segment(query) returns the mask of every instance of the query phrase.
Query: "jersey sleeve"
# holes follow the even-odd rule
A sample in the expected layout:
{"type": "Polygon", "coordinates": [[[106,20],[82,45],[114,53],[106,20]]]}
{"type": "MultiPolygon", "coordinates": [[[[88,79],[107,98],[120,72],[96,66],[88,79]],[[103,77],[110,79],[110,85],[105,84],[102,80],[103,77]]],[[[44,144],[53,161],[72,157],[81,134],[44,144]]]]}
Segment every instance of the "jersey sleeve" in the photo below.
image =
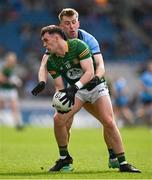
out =
{"type": "Polygon", "coordinates": [[[89,38],[86,39],[86,42],[90,49],[92,53],[93,54],[97,54],[101,53],[100,50],[99,44],[97,40],[91,35],[87,37],[89,38]]]}
{"type": "Polygon", "coordinates": [[[99,44],[95,37],[93,36],[89,33],[81,29],[79,29],[78,33],[79,31],[79,39],[83,40],[89,47],[89,49],[90,49],[92,54],[94,55],[95,54],[100,54],[101,52],[99,44]]]}
{"type": "Polygon", "coordinates": [[[83,60],[88,58],[91,57],[91,53],[87,45],[82,41],[81,40],[78,44],[78,46],[77,51],[79,60],[83,60]]]}

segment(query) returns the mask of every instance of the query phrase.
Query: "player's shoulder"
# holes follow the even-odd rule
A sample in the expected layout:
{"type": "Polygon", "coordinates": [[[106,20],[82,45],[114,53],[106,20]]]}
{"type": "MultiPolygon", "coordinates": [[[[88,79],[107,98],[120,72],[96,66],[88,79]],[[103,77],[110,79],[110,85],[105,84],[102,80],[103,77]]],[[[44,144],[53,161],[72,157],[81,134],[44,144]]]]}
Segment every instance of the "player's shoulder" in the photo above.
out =
{"type": "Polygon", "coordinates": [[[83,35],[93,36],[90,34],[90,33],[82,29],[78,29],[78,32],[82,34],[83,35]]]}
{"type": "Polygon", "coordinates": [[[77,38],[73,38],[75,39],[69,39],[68,41],[70,45],[80,46],[78,45],[82,44],[85,44],[85,42],[77,38]]]}
{"type": "Polygon", "coordinates": [[[75,51],[76,52],[82,51],[86,49],[89,49],[88,45],[83,41],[79,39],[75,38],[77,39],[72,39],[68,40],[69,47],[69,51],[71,52],[75,51]]]}
{"type": "Polygon", "coordinates": [[[82,29],[78,29],[78,33],[79,39],[84,40],[82,39],[89,38],[96,38],[88,32],[82,29]]]}
{"type": "Polygon", "coordinates": [[[95,50],[95,52],[101,51],[99,49],[99,44],[96,38],[92,35],[84,30],[80,29],[78,31],[78,38],[84,41],[89,47],[92,51],[93,52],[95,50]],[[96,47],[96,51],[94,48],[94,47],[96,47]]]}

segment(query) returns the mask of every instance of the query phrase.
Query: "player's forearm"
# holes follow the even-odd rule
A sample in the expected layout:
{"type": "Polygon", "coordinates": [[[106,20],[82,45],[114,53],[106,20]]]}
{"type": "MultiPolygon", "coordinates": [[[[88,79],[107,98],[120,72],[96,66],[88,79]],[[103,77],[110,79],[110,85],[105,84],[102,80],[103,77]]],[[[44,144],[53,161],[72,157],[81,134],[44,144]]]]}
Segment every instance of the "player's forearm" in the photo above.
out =
{"type": "Polygon", "coordinates": [[[94,70],[93,63],[91,58],[86,59],[88,60],[84,60],[81,62],[81,66],[82,68],[84,73],[80,79],[79,81],[81,82],[83,86],[89,82],[94,76],[94,70]]]}
{"type": "Polygon", "coordinates": [[[46,66],[48,58],[48,55],[44,54],[42,59],[41,62],[41,63],[38,74],[38,78],[39,82],[43,81],[46,82],[47,81],[48,73],[46,66]]]}
{"type": "Polygon", "coordinates": [[[105,72],[105,70],[103,66],[98,66],[95,72],[95,76],[98,76],[100,78],[104,76],[105,72]]]}
{"type": "Polygon", "coordinates": [[[105,72],[104,63],[103,59],[102,54],[97,54],[93,56],[95,57],[94,58],[96,63],[96,67],[95,76],[98,76],[100,78],[104,76],[105,72]]]}
{"type": "Polygon", "coordinates": [[[94,76],[94,72],[92,71],[86,71],[80,79],[79,82],[80,80],[83,85],[84,85],[88,83],[94,76]]]}
{"type": "Polygon", "coordinates": [[[38,79],[40,83],[42,81],[46,82],[47,81],[48,73],[45,66],[41,66],[38,73],[38,79]]]}

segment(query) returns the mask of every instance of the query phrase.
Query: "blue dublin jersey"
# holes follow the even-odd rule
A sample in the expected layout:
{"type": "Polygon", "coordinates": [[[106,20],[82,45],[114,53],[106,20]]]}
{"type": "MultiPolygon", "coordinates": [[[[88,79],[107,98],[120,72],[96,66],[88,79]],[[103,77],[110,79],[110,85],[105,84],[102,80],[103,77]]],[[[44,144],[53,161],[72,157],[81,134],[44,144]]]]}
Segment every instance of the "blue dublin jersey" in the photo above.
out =
{"type": "Polygon", "coordinates": [[[100,49],[99,44],[97,40],[96,40],[94,36],[93,36],[87,32],[81,29],[78,29],[78,39],[79,39],[85,42],[89,47],[93,55],[98,54],[102,53],[100,51],[100,49]]]}

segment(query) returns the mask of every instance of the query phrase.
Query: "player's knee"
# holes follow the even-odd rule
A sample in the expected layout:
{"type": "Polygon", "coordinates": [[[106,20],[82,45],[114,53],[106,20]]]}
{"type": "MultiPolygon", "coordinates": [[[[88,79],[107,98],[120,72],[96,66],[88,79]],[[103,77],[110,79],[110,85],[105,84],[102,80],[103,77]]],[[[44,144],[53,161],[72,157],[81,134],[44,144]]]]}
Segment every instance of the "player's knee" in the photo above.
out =
{"type": "Polygon", "coordinates": [[[111,116],[110,116],[106,118],[103,124],[103,125],[105,128],[114,129],[116,126],[116,124],[114,120],[111,116]]]}
{"type": "Polygon", "coordinates": [[[54,122],[54,126],[56,127],[65,125],[65,123],[62,119],[58,114],[59,113],[55,113],[54,118],[53,116],[54,122]]]}

